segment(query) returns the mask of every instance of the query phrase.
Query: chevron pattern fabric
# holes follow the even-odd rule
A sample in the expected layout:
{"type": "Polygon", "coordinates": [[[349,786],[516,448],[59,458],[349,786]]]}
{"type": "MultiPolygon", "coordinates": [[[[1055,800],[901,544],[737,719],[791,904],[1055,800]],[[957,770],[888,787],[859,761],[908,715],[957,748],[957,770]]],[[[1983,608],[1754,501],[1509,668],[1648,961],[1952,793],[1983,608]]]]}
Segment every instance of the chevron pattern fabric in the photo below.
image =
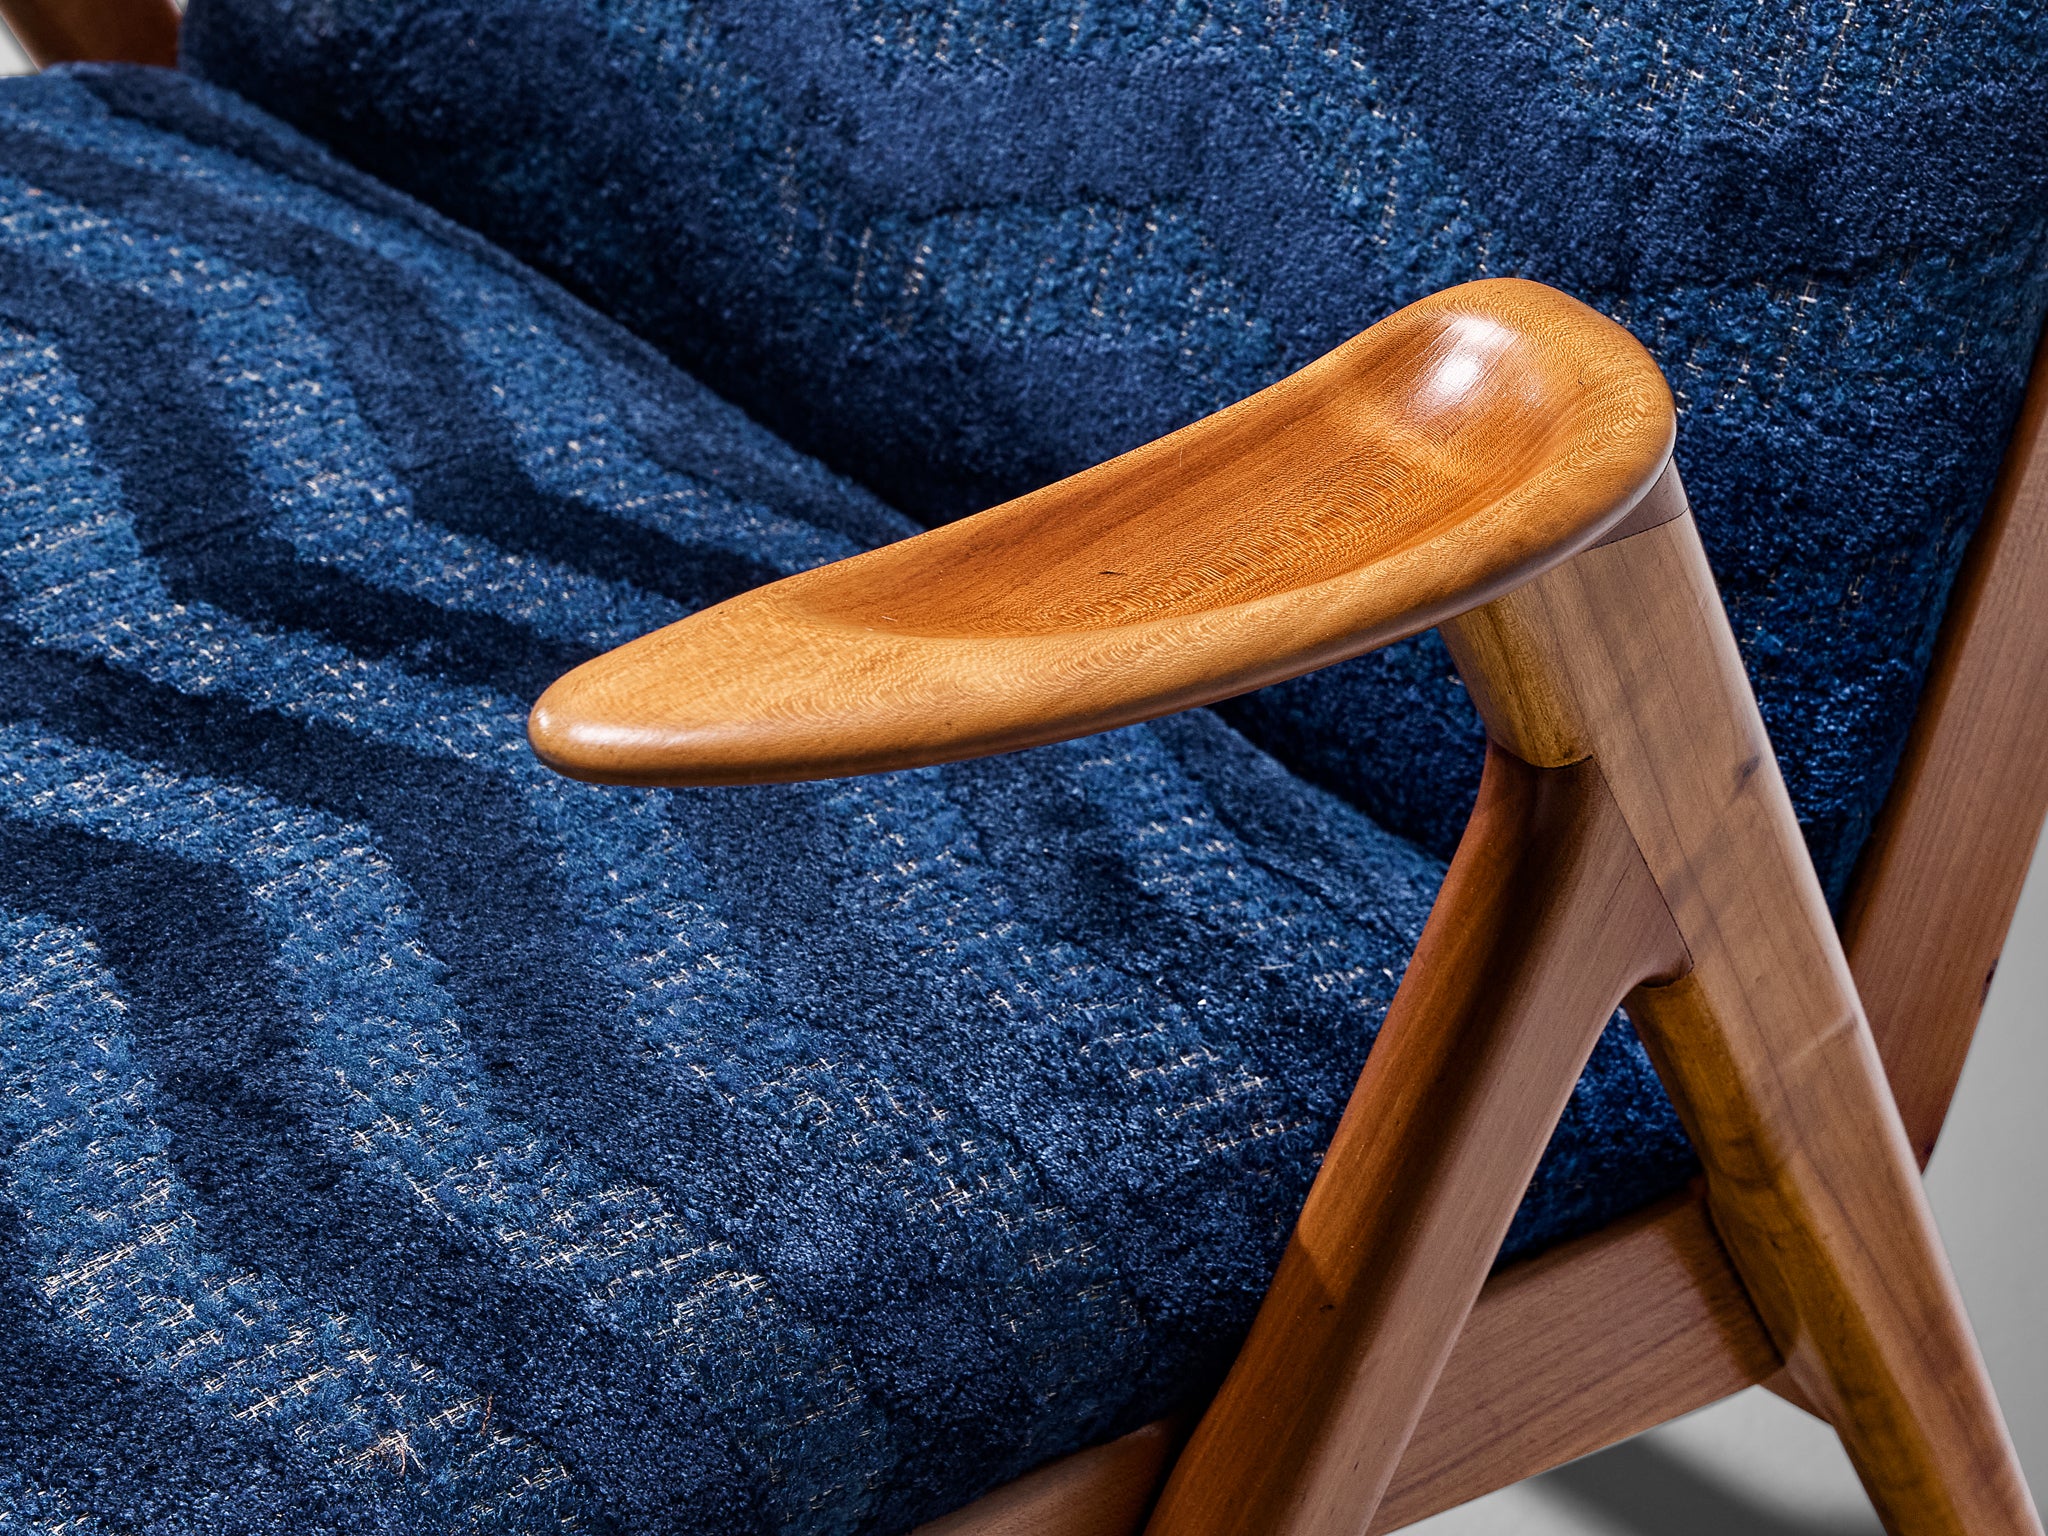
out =
{"type": "MultiPolygon", "coordinates": [[[[525,706],[559,668],[727,593],[904,534],[909,521],[782,444],[642,344],[491,248],[222,92],[161,72],[78,69],[0,86],[0,1532],[898,1532],[1038,1463],[1198,1397],[1241,1337],[1442,876],[1439,862],[1281,768],[1208,712],[1004,759],[840,783],[730,792],[600,790],[540,770],[522,741],[525,706]]],[[[1612,1030],[1596,1054],[1510,1239],[1524,1253],[1639,1204],[1686,1176],[1687,1148],[1632,1035],[1612,1030]]]]}
{"type": "MultiPolygon", "coordinates": [[[[2048,9],[1979,0],[1819,0],[1793,5],[1696,0],[447,0],[192,0],[188,60],[564,281],[799,444],[926,520],[965,513],[1131,447],[1270,383],[1401,304],[1472,276],[1515,273],[1561,286],[1630,326],[1660,360],[1680,403],[1679,459],[1825,887],[1839,897],[1894,770],[1961,550],[1989,492],[2048,296],[2048,9]]],[[[1475,715],[1433,635],[1235,703],[1226,716],[1295,769],[1446,857],[1469,807],[1481,750],[1475,715]]]]}

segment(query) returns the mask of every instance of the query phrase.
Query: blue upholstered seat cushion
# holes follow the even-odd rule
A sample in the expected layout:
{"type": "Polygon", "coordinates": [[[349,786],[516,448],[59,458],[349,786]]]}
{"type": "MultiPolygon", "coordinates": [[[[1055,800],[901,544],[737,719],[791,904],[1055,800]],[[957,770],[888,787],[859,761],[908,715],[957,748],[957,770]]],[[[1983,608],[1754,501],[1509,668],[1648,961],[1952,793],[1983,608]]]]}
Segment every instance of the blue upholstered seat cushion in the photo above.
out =
{"type": "MultiPolygon", "coordinates": [[[[1628,324],[1661,361],[1681,404],[1680,461],[1825,886],[1839,895],[1895,765],[1960,551],[1987,495],[2041,320],[2048,222],[2048,14],[1979,0],[1825,0],[1794,6],[1687,0],[1446,4],[1368,0],[191,0],[187,60],[554,274],[800,444],[918,517],[948,517],[1072,471],[1252,392],[1408,300],[1474,275],[1516,273],[1560,285],[1628,324]]],[[[1479,728],[1439,645],[1431,637],[1228,706],[1225,715],[1299,771],[1447,855],[1477,778],[1479,728]]]]}
{"type": "MultiPolygon", "coordinates": [[[[483,244],[220,92],[156,71],[73,71],[0,86],[0,1525],[56,1530],[897,1532],[1037,1463],[1197,1398],[1224,1367],[1253,1310],[1442,875],[1437,861],[1279,767],[1208,712],[984,763],[823,785],[678,794],[584,787],[539,769],[522,740],[526,704],[560,667],[739,587],[904,534],[908,521],[786,447],[638,342],[483,244]]],[[[1619,1029],[1602,1043],[1516,1224],[1516,1253],[1601,1222],[1683,1179],[1687,1149],[1637,1044],[1619,1029]]]]}

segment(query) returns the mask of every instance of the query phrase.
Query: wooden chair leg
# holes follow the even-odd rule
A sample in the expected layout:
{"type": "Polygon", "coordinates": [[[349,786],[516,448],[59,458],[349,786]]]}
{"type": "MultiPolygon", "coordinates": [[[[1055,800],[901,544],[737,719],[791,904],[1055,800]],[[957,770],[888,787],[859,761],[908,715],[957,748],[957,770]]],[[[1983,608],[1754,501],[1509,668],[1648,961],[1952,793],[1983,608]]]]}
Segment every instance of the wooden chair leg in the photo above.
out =
{"type": "MultiPolygon", "coordinates": [[[[1887,1528],[1898,1536],[2039,1536],[2041,1525],[2021,1476],[1927,1207],[1917,1169],[1689,515],[1595,548],[1445,629],[1494,736],[1534,763],[1597,762],[1693,961],[1683,978],[1633,992],[1628,1005],[1703,1158],[1713,1219],[1801,1391],[1833,1421],[1887,1528]]],[[[1683,500],[1674,471],[1654,495],[1683,500]]]]}
{"type": "Polygon", "coordinates": [[[1674,977],[1686,963],[1670,917],[1595,764],[1538,769],[1497,748],[1489,754],[1477,809],[1246,1345],[1164,1490],[1148,1530],[1172,1536],[1360,1532],[1369,1520],[1488,1272],[1535,1166],[1599,1032],[1626,991],[1646,978],[1674,977]]]}

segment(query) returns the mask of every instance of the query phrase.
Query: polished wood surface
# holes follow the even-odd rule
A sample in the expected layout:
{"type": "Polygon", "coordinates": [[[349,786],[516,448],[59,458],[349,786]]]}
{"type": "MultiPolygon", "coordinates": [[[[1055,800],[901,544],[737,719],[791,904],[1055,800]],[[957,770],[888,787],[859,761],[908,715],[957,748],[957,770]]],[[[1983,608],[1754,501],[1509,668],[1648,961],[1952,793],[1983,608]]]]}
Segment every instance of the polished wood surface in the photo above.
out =
{"type": "MultiPolygon", "coordinates": [[[[1994,497],[1951,603],[1900,773],[1850,889],[1842,926],[1846,953],[1910,1138],[1922,1162],[1934,1144],[2047,806],[2048,704],[2037,691],[2048,663],[2048,492],[2048,346],[2043,346],[1994,497]]],[[[1557,1262],[1503,1272],[1489,1281],[1375,1526],[1393,1530],[1639,1431],[1636,1340],[1589,1329],[1568,1357],[1549,1349],[1547,1339],[1569,1316],[1618,1317],[1636,1302],[1663,1313],[1689,1285],[1730,1302],[1720,1322],[1687,1330],[1664,1343],[1674,1387],[1661,1418],[1675,1417],[1768,1376],[1758,1355],[1743,1353],[1748,1369],[1729,1374],[1728,1330],[1740,1331],[1741,1286],[1724,1260],[1703,1254],[1696,1278],[1667,1262],[1644,1262],[1640,1288],[1626,1296],[1610,1286],[1608,1257],[1640,1242],[1626,1220],[1559,1253],[1557,1262]],[[1520,1397],[1533,1405],[1520,1437],[1462,1436],[1458,1393],[1477,1401],[1520,1397]],[[1507,1297],[1512,1276],[1518,1294],[1541,1286],[1548,1308],[1493,1331],[1483,1350],[1472,1333],[1507,1297]],[[1426,1448],[1440,1432],[1447,1450],[1431,1461],[1426,1448]]]]}
{"type": "Polygon", "coordinates": [[[1406,975],[1328,1151],[1248,1340],[1172,1475],[1148,1530],[1160,1536],[1259,1536],[1351,1533],[1379,1501],[1457,1338],[1588,1054],[1622,996],[1647,977],[1672,978],[1687,964],[1670,917],[1594,764],[1536,769],[1498,749],[1490,752],[1478,803],[1406,975]]]}
{"type": "Polygon", "coordinates": [[[1682,979],[1633,993],[1628,1005],[1704,1163],[1713,1222],[1800,1388],[1834,1424],[1888,1528],[1905,1536],[2033,1536],[2041,1530],[1949,1274],[1908,1142],[1689,516],[1586,553],[1444,629],[1495,739],[1537,761],[1590,757],[1599,764],[1693,959],[1682,979]]]}
{"type": "Polygon", "coordinates": [[[541,758],[568,775],[609,782],[695,784],[825,777],[949,760],[1056,740],[1186,708],[1312,669],[1420,630],[1511,587],[1600,537],[1634,507],[1668,459],[1674,427],[1670,395],[1646,352],[1618,326],[1552,289],[1507,278],[1459,286],[1402,310],[1281,383],[1172,435],[1029,496],[918,537],[743,594],[603,656],[560,679],[534,707],[529,734],[541,758]]]}
{"type": "Polygon", "coordinates": [[[1897,778],[1864,854],[1842,918],[1845,945],[1910,1139],[1922,1163],[1930,1155],[1955,1088],[2048,807],[2048,368],[2043,347],[1999,483],[1945,616],[1943,636],[1897,778]]]}
{"type": "Polygon", "coordinates": [[[0,0],[0,16],[38,68],[61,63],[101,61],[176,66],[180,12],[171,0],[0,0]]]}

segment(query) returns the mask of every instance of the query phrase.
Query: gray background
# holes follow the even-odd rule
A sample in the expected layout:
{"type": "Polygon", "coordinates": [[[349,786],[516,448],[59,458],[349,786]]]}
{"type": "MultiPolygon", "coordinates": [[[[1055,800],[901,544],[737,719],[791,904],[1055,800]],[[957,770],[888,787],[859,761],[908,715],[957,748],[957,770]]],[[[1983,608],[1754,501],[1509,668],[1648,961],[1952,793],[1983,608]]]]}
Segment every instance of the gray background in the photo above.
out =
{"type": "MultiPolygon", "coordinates": [[[[2048,1230],[2038,1192],[2041,1173],[2048,1165],[2048,913],[2048,852],[2039,851],[1946,1130],[1929,1169],[1927,1186],[2031,1486],[2048,1490],[2048,1328],[2039,1316],[2040,1277],[2048,1267],[2048,1230]]],[[[1881,1536],[1881,1529],[1830,1429],[1759,1388],[1616,1447],[1410,1528],[1419,1536],[1881,1536]]],[[[0,75],[30,67],[0,27],[0,75]]]]}

